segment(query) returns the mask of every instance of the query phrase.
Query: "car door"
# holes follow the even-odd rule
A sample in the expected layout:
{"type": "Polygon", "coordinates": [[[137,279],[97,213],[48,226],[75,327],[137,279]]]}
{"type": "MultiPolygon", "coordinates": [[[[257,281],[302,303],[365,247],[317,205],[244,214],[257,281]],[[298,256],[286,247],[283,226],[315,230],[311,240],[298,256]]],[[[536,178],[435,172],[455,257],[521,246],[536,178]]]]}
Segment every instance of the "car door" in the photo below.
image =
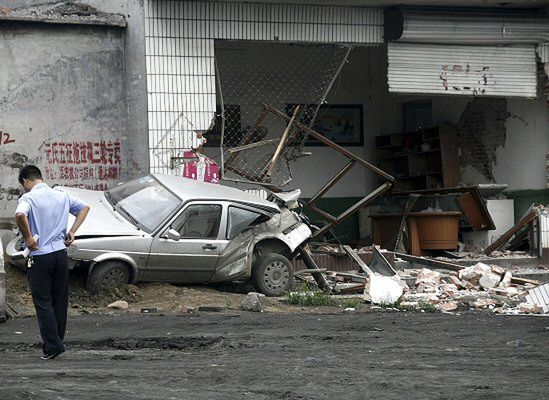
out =
{"type": "Polygon", "coordinates": [[[154,237],[144,280],[155,280],[190,283],[195,282],[208,282],[213,273],[220,255],[226,246],[228,242],[225,238],[227,205],[222,202],[191,202],[185,206],[177,216],[173,219],[154,237]],[[167,232],[171,229],[177,231],[180,236],[178,240],[168,238],[167,232]]]}

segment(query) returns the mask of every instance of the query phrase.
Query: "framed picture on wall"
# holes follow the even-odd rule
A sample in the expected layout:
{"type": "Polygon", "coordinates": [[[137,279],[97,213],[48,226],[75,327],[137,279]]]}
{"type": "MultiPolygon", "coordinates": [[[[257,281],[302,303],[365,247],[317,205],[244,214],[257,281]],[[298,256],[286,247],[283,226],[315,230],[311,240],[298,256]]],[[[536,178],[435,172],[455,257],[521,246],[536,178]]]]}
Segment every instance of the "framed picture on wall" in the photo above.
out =
{"type": "MultiPolygon", "coordinates": [[[[363,121],[363,108],[361,104],[347,104],[345,105],[321,105],[316,119],[312,128],[317,132],[341,146],[364,146],[363,121]]],[[[313,104],[302,105],[300,110],[306,110],[306,112],[301,112],[300,122],[308,126],[317,106],[313,104]]],[[[310,136],[307,141],[306,146],[322,146],[323,144],[310,136]]],[[[286,113],[291,116],[297,104],[286,104],[286,113]]]]}

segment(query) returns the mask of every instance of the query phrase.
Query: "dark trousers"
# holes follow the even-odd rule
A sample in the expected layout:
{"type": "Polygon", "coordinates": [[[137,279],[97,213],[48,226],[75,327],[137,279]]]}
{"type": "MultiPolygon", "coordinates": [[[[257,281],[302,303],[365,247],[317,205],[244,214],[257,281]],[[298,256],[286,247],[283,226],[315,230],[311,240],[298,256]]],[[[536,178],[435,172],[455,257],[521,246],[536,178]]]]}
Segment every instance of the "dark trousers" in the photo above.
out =
{"type": "Polygon", "coordinates": [[[41,335],[43,342],[43,350],[45,354],[51,354],[60,351],[64,351],[63,339],[65,334],[67,316],[68,298],[68,261],[66,249],[51,253],[32,257],[32,264],[28,271],[29,283],[39,325],[41,335]]]}

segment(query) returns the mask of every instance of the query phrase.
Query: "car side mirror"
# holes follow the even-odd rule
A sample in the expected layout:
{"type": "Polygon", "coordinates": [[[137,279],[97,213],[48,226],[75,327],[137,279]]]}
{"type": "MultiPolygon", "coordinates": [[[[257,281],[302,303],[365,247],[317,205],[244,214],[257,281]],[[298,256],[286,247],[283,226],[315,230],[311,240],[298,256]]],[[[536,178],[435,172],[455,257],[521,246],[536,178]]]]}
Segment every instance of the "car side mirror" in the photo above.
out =
{"type": "Polygon", "coordinates": [[[167,238],[171,240],[178,241],[180,238],[180,233],[173,229],[169,229],[166,233],[167,238]]]}

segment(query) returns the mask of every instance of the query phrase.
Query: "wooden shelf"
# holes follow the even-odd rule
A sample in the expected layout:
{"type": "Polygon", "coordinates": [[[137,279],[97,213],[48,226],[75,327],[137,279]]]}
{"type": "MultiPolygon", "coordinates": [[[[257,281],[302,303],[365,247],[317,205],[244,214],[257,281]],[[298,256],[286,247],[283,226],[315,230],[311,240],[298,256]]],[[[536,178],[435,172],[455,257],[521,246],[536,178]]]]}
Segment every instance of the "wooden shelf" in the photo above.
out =
{"type": "Polygon", "coordinates": [[[444,124],[440,126],[422,129],[416,131],[377,136],[375,140],[376,145],[376,159],[379,167],[395,177],[395,190],[408,190],[408,191],[446,187],[456,187],[461,178],[460,173],[457,140],[455,127],[450,124],[444,124]],[[421,150],[422,144],[427,143],[432,147],[428,150],[421,150]]]}
{"type": "Polygon", "coordinates": [[[377,159],[381,161],[384,160],[390,160],[395,159],[408,157],[414,155],[419,155],[431,153],[437,153],[441,151],[441,150],[442,149],[438,148],[437,149],[433,149],[425,151],[420,151],[405,153],[387,157],[381,157],[377,159]]]}

